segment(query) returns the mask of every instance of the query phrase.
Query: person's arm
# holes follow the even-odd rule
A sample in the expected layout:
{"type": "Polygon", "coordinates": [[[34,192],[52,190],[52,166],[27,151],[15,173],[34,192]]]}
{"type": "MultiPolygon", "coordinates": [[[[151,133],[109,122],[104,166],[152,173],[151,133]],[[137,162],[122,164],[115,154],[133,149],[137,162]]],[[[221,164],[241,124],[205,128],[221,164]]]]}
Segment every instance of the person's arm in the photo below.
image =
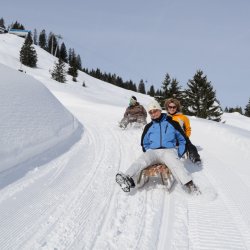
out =
{"type": "Polygon", "coordinates": [[[142,111],[145,118],[147,117],[147,113],[144,107],[142,105],[142,111]]]}
{"type": "Polygon", "coordinates": [[[179,144],[178,149],[178,154],[180,158],[184,153],[185,153],[187,149],[186,145],[191,142],[190,141],[189,138],[188,138],[178,122],[173,120],[172,119],[170,116],[167,116],[167,119],[169,123],[173,126],[175,130],[176,138],[179,144]]]}
{"type": "Polygon", "coordinates": [[[178,145],[178,156],[181,157],[185,154],[186,150],[186,138],[177,130],[175,130],[176,137],[179,144],[178,145]]]}
{"type": "Polygon", "coordinates": [[[143,131],[141,138],[141,144],[143,152],[148,151],[146,150],[150,149],[150,145],[149,141],[148,132],[149,129],[152,124],[152,122],[150,122],[150,123],[146,125],[143,131]]]}
{"type": "Polygon", "coordinates": [[[191,133],[191,129],[190,122],[189,118],[184,115],[183,114],[184,128],[185,132],[188,138],[189,136],[190,138],[191,133]]]}
{"type": "Polygon", "coordinates": [[[130,107],[126,108],[126,110],[124,114],[124,118],[125,117],[129,115],[129,108],[130,107]]]}
{"type": "Polygon", "coordinates": [[[184,154],[187,150],[189,154],[189,158],[193,158],[201,160],[200,159],[200,158],[197,148],[192,144],[190,140],[186,135],[184,131],[182,129],[178,122],[172,121],[174,120],[169,120],[169,121],[174,127],[184,138],[186,142],[185,149],[185,150],[184,154]]]}

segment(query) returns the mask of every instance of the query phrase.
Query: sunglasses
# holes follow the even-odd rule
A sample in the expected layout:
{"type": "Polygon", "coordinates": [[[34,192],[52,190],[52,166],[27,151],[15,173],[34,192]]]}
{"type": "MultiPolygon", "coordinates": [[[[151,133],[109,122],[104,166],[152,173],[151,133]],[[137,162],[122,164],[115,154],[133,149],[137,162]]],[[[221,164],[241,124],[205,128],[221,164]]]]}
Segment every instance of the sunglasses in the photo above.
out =
{"type": "Polygon", "coordinates": [[[169,104],[168,108],[171,109],[176,109],[178,107],[174,106],[170,106],[169,104]]]}

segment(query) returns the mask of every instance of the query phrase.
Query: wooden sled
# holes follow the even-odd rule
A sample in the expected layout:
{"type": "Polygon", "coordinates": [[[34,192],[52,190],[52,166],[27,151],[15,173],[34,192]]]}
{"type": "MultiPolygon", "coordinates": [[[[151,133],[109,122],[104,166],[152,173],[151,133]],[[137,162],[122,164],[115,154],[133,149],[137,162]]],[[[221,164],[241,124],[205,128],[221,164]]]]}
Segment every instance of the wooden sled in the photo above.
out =
{"type": "Polygon", "coordinates": [[[147,167],[141,171],[137,179],[137,184],[138,188],[140,188],[144,186],[149,180],[152,177],[160,177],[161,179],[162,184],[166,186],[166,190],[167,189],[169,193],[175,181],[175,179],[170,170],[165,164],[154,164],[147,167]]]}

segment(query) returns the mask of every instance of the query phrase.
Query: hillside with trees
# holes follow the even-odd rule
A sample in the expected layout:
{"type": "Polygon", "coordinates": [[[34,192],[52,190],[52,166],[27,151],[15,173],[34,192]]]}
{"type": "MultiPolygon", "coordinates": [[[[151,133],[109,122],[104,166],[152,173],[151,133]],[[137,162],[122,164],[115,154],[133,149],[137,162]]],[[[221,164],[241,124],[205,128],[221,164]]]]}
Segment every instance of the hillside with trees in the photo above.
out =
{"type": "MultiPolygon", "coordinates": [[[[161,85],[160,89],[156,89],[154,85],[151,84],[148,91],[142,78],[138,84],[137,84],[131,80],[124,81],[121,77],[114,73],[103,72],[98,68],[94,69],[90,69],[83,67],[81,57],[74,48],[67,48],[64,42],[59,41],[63,39],[61,35],[57,35],[53,32],[48,32],[44,29],[39,33],[35,28],[33,33],[29,33],[25,40],[20,52],[20,62],[25,65],[31,67],[35,67],[38,59],[33,44],[38,46],[58,58],[51,73],[52,78],[59,82],[65,83],[67,74],[71,76],[73,81],[77,82],[78,70],[85,72],[91,76],[122,88],[149,95],[153,97],[160,102],[161,106],[164,107],[164,101],[169,98],[174,97],[181,101],[183,107],[183,111],[188,115],[192,115],[203,118],[219,121],[222,113],[222,109],[219,101],[216,96],[216,92],[213,88],[212,83],[208,81],[202,70],[197,70],[192,79],[188,80],[186,89],[183,88],[177,78],[171,78],[169,73],[166,73],[161,85]],[[66,72],[66,64],[69,65],[66,72]]],[[[224,112],[238,112],[247,116],[250,117],[250,99],[244,110],[240,107],[230,108],[226,107],[224,112]]],[[[10,28],[23,30],[25,29],[24,25],[16,21],[7,27],[10,28]]],[[[1,17],[0,22],[0,27],[6,28],[5,20],[1,17]]],[[[86,86],[84,82],[82,86],[86,86]]]]}

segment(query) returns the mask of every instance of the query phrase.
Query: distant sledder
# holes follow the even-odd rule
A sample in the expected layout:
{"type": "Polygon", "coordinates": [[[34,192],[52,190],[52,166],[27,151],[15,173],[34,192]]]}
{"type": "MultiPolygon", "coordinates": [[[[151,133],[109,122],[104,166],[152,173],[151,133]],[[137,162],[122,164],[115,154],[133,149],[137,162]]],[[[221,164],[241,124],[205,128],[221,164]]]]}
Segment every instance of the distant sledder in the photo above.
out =
{"type": "Polygon", "coordinates": [[[160,163],[161,165],[165,165],[175,179],[182,185],[187,192],[192,193],[199,194],[200,192],[198,188],[194,183],[191,176],[184,167],[184,163],[179,159],[184,155],[186,151],[187,137],[183,133],[178,122],[173,121],[170,117],[162,113],[161,108],[158,102],[154,101],[148,105],[148,111],[151,117],[152,121],[145,126],[141,139],[141,145],[144,152],[129,168],[125,173],[119,172],[116,176],[116,181],[121,187],[124,192],[128,192],[136,186],[134,178],[139,173],[152,165],[160,163]],[[178,141],[178,148],[176,148],[176,144],[178,141]]]}
{"type": "Polygon", "coordinates": [[[126,129],[129,124],[134,124],[136,128],[137,127],[143,127],[147,123],[146,119],[147,117],[147,113],[143,106],[138,102],[137,103],[137,99],[134,95],[130,98],[129,105],[126,110],[123,118],[119,123],[119,127],[123,129],[126,129]]]}

